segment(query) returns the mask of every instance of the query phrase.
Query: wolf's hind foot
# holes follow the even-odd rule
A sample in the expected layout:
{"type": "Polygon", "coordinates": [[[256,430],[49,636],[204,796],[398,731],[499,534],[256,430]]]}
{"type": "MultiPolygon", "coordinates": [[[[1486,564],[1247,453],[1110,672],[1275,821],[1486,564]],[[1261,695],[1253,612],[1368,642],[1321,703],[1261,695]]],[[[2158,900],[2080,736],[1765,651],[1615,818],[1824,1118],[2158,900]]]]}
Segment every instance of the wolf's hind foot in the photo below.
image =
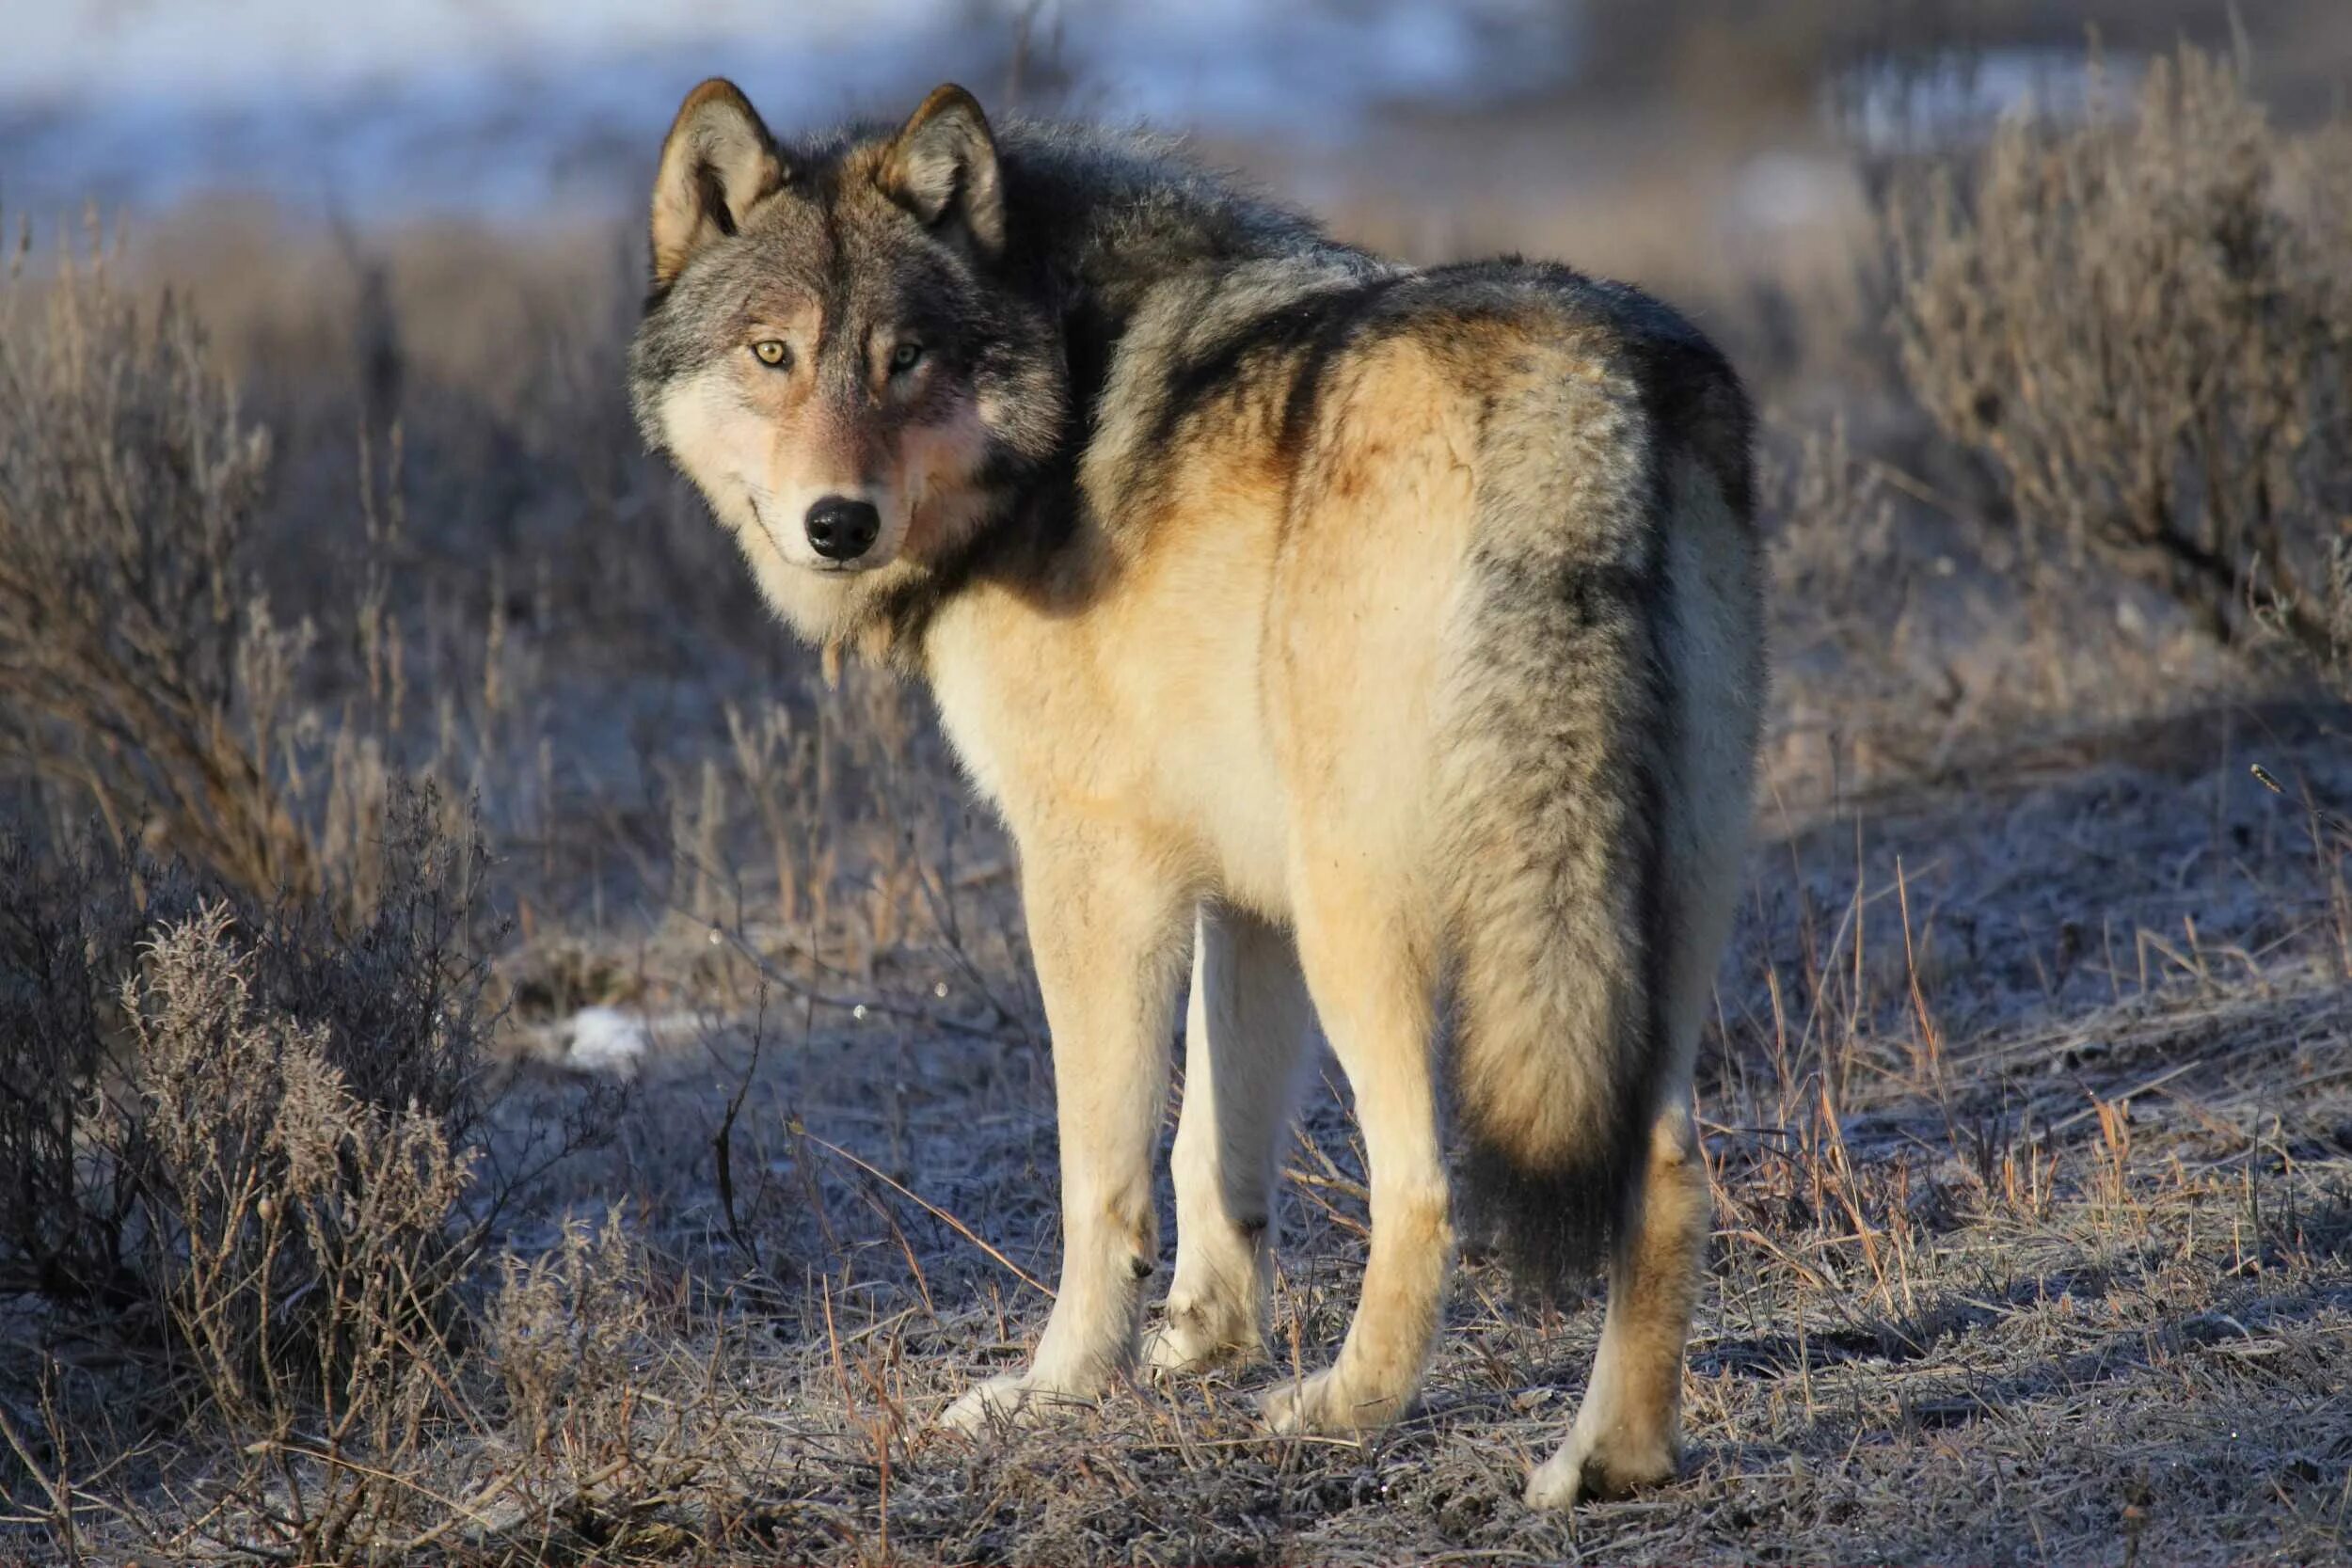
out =
{"type": "Polygon", "coordinates": [[[1269,1428],[1276,1433],[1346,1436],[1369,1433],[1391,1424],[1411,1405],[1411,1392],[1381,1394],[1359,1387],[1336,1367],[1277,1386],[1261,1397],[1261,1410],[1269,1428]]]}
{"type": "Polygon", "coordinates": [[[1264,1340],[1248,1308],[1219,1313],[1209,1303],[1184,1301],[1171,1295],[1162,1323],[1146,1333],[1142,1347],[1142,1365],[1162,1375],[1201,1375],[1215,1370],[1246,1369],[1268,1360],[1264,1340]]]}
{"type": "Polygon", "coordinates": [[[1055,1386],[1028,1373],[1000,1375],[975,1385],[946,1409],[937,1423],[945,1430],[974,1437],[999,1430],[1035,1425],[1093,1407],[1095,1402],[1089,1396],[1055,1386]]]}
{"type": "Polygon", "coordinates": [[[1673,1479],[1680,1459],[1672,1439],[1657,1435],[1640,1439],[1621,1430],[1605,1431],[1580,1420],[1559,1450],[1531,1476],[1524,1495],[1527,1505],[1539,1510],[1568,1510],[1581,1502],[1613,1500],[1673,1479]]]}

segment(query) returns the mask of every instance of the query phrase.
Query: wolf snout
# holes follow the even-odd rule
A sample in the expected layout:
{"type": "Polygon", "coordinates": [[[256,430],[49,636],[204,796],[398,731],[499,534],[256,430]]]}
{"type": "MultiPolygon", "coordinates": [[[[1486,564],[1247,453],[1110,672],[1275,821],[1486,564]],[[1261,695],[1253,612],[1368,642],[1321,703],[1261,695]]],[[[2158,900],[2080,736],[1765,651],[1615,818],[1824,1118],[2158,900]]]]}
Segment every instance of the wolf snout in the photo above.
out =
{"type": "Polygon", "coordinates": [[[880,532],[880,514],[871,502],[834,496],[820,499],[810,507],[805,518],[806,535],[817,553],[828,561],[848,562],[863,556],[873,545],[880,532]]]}

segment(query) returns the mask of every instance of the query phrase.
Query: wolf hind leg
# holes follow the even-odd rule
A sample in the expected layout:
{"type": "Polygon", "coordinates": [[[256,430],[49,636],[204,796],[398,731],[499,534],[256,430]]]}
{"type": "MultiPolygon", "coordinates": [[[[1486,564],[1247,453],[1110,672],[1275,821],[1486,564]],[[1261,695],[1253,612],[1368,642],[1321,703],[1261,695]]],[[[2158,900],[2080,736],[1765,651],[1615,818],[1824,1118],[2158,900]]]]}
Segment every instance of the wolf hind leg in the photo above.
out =
{"type": "Polygon", "coordinates": [[[1181,1373],[1264,1360],[1275,1247],[1274,1185],[1279,1141],[1289,1122],[1310,1034],[1311,1012],[1295,946],[1286,931],[1247,911],[1211,902],[1200,910],[1187,1022],[1183,1104],[1172,1155],[1177,1223],[1177,1260],[1161,1326],[1145,1337],[1144,1360],[1157,1370],[1181,1373]]]}
{"type": "Polygon", "coordinates": [[[1673,1477],[1679,1465],[1679,1406],[1686,1341],[1700,1283],[1710,1220],[1708,1182],[1690,1104],[1677,1097],[1654,1122],[1638,1223],[1619,1237],[1612,1260],[1604,1329],[1591,1381],[1565,1442],[1529,1480],[1525,1501],[1537,1508],[1568,1508],[1586,1498],[1612,1498],[1673,1477]]]}
{"type": "Polygon", "coordinates": [[[1334,1364],[1317,1374],[1275,1387],[1263,1402],[1267,1421],[1278,1431],[1343,1433],[1379,1428],[1406,1411],[1417,1394],[1438,1326],[1454,1253],[1448,1180],[1440,1146],[1433,1071],[1433,944],[1408,876],[1341,871],[1363,863],[1353,855],[1310,856],[1321,867],[1297,903],[1298,947],[1315,1010],[1350,1083],[1367,1155],[1371,1218],[1370,1252],[1357,1311],[1334,1364]]]}

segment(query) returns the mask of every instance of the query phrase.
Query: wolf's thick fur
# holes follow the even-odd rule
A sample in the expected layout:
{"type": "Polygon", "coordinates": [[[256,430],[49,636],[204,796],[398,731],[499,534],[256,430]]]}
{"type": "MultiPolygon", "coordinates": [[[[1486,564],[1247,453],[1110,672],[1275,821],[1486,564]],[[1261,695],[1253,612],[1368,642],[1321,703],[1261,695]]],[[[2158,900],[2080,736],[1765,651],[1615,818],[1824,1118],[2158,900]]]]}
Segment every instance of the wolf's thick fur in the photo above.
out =
{"type": "Polygon", "coordinates": [[[690,96],[666,144],[653,204],[654,286],[631,361],[642,427],[703,489],[781,614],[812,641],[860,648],[930,680],[959,755],[1014,833],[1058,1076],[1066,1249],[1060,1291],[1029,1370],[976,1386],[946,1417],[965,1429],[1095,1395],[1137,1354],[1143,1287],[1159,1256],[1151,1181],[1180,975],[1192,965],[1184,1106],[1176,1141],[1178,1264],[1149,1361],[1172,1371],[1265,1354],[1277,1155],[1313,1015],[1349,1075],[1369,1154],[1373,1241],[1358,1314],[1330,1370],[1266,1396],[1278,1427],[1349,1431],[1388,1421],[1412,1400],[1438,1323],[1454,1243],[1433,1055],[1447,999],[1470,1171],[1517,1253],[1549,1274],[1607,1247],[1611,1298],[1597,1366],[1569,1438],[1528,1487],[1549,1506],[1661,1479],[1675,1468],[1681,1360],[1708,1219],[1688,1082],[1744,839],[1763,676],[1747,401],[1721,355],[1670,310],[1632,290],[1516,260],[1417,272],[1338,244],[1138,138],[1031,124],[993,131],[967,94],[942,87],[908,121],[782,148],[733,87],[712,82],[690,96]]]}

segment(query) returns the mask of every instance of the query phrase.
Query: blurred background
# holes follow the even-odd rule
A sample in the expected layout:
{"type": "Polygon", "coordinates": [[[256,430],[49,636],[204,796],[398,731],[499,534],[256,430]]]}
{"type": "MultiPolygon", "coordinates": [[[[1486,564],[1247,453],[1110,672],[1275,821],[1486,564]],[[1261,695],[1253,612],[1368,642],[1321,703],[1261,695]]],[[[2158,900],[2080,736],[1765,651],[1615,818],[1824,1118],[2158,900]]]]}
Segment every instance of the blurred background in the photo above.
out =
{"type": "Polygon", "coordinates": [[[517,227],[633,212],[670,105],[705,74],[733,75],[780,126],[890,113],[941,78],[965,80],[993,107],[1085,114],[1182,130],[1311,201],[1396,194],[1467,222],[1483,207],[1526,208],[1598,184],[1715,186],[1717,226],[1732,230],[1818,221],[1842,182],[1814,161],[1852,142],[1973,134],[2026,96],[2080,103],[2088,38],[2103,38],[2115,74],[2186,38],[2243,51],[2261,94],[2277,108],[2306,111],[2340,89],[2352,23],[2340,7],[2286,0],[1794,0],[1756,7],[1727,0],[1309,0],[1274,7],[1225,0],[1171,8],[1130,0],[857,0],[809,6],[737,0],[667,8],[604,0],[397,0],[329,10],[287,0],[64,0],[10,6],[0,75],[0,148],[12,205],[37,210],[87,201],[154,214],[199,202],[258,203],[294,222],[339,218],[373,229],[427,217],[517,227]]]}
{"type": "MultiPolygon", "coordinates": [[[[40,214],[84,203],[152,215],[223,205],[294,225],[336,220],[376,230],[423,219],[516,229],[633,214],[670,105],[705,74],[733,75],[779,126],[894,113],[940,78],[966,81],[993,109],[1075,113],[1178,130],[1305,202],[1404,203],[1438,248],[1565,201],[1691,192],[1693,251],[1831,218],[1851,200],[1840,153],[1929,137],[1969,137],[2026,98],[2081,105],[2089,40],[2103,40],[2110,76],[2128,85],[2137,62],[2187,38],[2241,52],[2258,92],[2278,110],[2308,114],[2340,91],[2352,22],[2340,6],[2287,0],[1794,0],[1756,7],[1727,0],[1308,0],[1275,7],[1226,0],[1172,8],[1133,0],[863,0],[804,5],[730,0],[667,8],[606,0],[401,0],[326,9],[287,0],[63,0],[10,6],[0,73],[0,165],[11,206],[40,214]]],[[[1625,246],[1622,225],[1594,225],[1585,245],[1625,246]]]]}
{"type": "Polygon", "coordinates": [[[293,330],[307,298],[346,322],[389,298],[411,317],[402,350],[427,364],[486,340],[478,317],[522,311],[517,288],[577,295],[607,279],[636,226],[660,135],[683,90],[708,73],[734,76],[779,128],[898,115],[939,79],[963,80],[993,112],[1084,116],[1185,133],[1201,155],[1327,217],[1343,235],[1422,261],[1517,249],[1647,282],[1734,338],[1752,374],[1772,377],[1819,339],[1802,318],[1849,291],[1878,182],[1897,159],[1979,145],[2005,112],[2080,119],[2098,99],[2126,103],[2147,62],[2189,40],[2230,55],[2253,96],[2289,125],[2321,118],[2344,93],[2352,9],[2322,0],[1310,0],[1162,6],[1144,0],[898,0],[647,7],[612,0],[402,0],[331,9],[287,0],[18,0],[0,63],[0,207],[39,230],[96,214],[142,237],[130,259],[192,289],[240,366],[261,338],[293,330]]]}

